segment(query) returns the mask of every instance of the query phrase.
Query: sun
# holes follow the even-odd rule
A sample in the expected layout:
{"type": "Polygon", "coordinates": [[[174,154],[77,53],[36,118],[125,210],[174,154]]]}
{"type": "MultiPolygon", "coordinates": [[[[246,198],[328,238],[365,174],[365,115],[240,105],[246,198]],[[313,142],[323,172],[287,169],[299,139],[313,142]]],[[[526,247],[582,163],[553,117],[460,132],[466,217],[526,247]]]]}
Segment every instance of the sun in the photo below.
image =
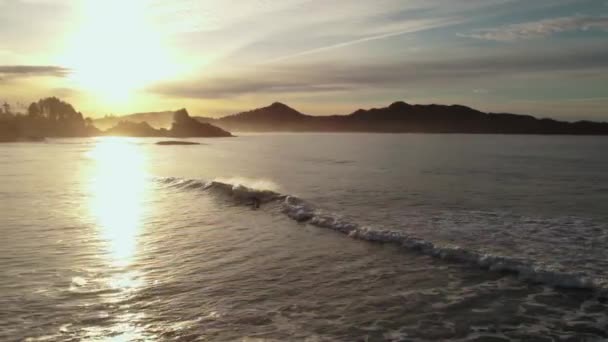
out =
{"type": "Polygon", "coordinates": [[[176,73],[177,65],[169,49],[163,40],[163,35],[150,18],[149,3],[144,0],[103,0],[87,0],[83,4],[80,24],[75,29],[66,49],[62,64],[71,69],[70,80],[78,90],[87,92],[110,103],[127,102],[135,91],[143,89],[153,82],[168,78],[176,73]]]}

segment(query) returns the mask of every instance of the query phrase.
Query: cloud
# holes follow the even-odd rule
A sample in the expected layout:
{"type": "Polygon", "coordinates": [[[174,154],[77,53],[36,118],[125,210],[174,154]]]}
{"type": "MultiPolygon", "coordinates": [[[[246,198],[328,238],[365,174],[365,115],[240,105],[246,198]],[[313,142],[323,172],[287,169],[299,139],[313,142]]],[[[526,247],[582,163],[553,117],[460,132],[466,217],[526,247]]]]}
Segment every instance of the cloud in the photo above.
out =
{"type": "Polygon", "coordinates": [[[489,90],[484,88],[476,88],[478,89],[473,89],[473,93],[478,94],[488,94],[489,92],[489,90]]]}
{"type": "Polygon", "coordinates": [[[187,98],[212,99],[227,98],[249,94],[270,94],[293,93],[323,93],[335,91],[343,91],[349,89],[348,87],[334,84],[318,84],[308,83],[304,78],[297,81],[289,81],[278,79],[271,79],[259,80],[243,78],[217,78],[210,80],[203,80],[191,82],[164,83],[153,86],[149,90],[163,95],[187,98]]]}
{"type": "Polygon", "coordinates": [[[459,36],[487,40],[505,42],[541,38],[553,35],[561,32],[576,31],[601,30],[608,31],[608,17],[572,16],[574,17],[565,17],[548,19],[532,22],[514,24],[498,28],[479,29],[467,34],[459,34],[459,36]]]}
{"type": "MultiPolygon", "coordinates": [[[[495,55],[457,59],[402,61],[363,64],[359,63],[348,64],[342,61],[333,63],[321,62],[304,64],[283,62],[275,65],[263,65],[255,68],[242,70],[218,77],[202,78],[192,81],[157,84],[149,90],[163,95],[187,98],[214,99],[235,97],[250,94],[316,93],[323,92],[347,92],[363,89],[399,89],[405,87],[459,87],[463,81],[495,80],[501,77],[513,78],[518,76],[551,75],[567,72],[576,72],[580,74],[601,75],[603,70],[608,71],[608,46],[598,48],[559,54],[555,54],[550,50],[531,55],[495,55]]],[[[483,93],[483,89],[477,88],[476,93],[483,93]]]]}
{"type": "Polygon", "coordinates": [[[290,0],[275,2],[266,0],[204,1],[183,1],[163,2],[154,11],[158,26],[166,34],[170,32],[174,45],[189,51],[190,55],[200,54],[205,58],[203,63],[234,64],[270,63],[280,60],[303,58],[321,58],[364,48],[366,44],[387,45],[387,49],[377,49],[374,53],[381,56],[391,54],[390,40],[401,40],[401,36],[438,28],[473,20],[477,17],[471,14],[493,10],[512,0],[410,0],[376,0],[372,2],[345,0],[326,1],[314,0],[290,0]]]}
{"type": "Polygon", "coordinates": [[[37,66],[15,65],[0,65],[0,76],[3,76],[3,78],[14,78],[34,76],[43,76],[64,77],[69,74],[70,70],[69,69],[57,66],[37,66]]]}
{"type": "Polygon", "coordinates": [[[364,43],[371,41],[389,38],[418,32],[426,30],[458,23],[462,20],[451,19],[435,20],[427,19],[429,20],[413,20],[400,22],[396,30],[389,30],[372,35],[345,41],[311,49],[299,52],[273,59],[272,62],[308,55],[334,49],[364,43]]]}

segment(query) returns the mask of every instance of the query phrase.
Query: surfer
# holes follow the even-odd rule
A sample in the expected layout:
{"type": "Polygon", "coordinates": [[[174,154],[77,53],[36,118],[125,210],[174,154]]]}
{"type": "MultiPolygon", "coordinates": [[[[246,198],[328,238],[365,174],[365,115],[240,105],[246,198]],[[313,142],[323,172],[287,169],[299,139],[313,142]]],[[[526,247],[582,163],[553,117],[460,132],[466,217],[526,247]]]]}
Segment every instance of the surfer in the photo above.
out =
{"type": "Polygon", "coordinates": [[[252,208],[254,209],[258,209],[260,206],[260,201],[257,197],[253,197],[252,200],[252,208]]]}

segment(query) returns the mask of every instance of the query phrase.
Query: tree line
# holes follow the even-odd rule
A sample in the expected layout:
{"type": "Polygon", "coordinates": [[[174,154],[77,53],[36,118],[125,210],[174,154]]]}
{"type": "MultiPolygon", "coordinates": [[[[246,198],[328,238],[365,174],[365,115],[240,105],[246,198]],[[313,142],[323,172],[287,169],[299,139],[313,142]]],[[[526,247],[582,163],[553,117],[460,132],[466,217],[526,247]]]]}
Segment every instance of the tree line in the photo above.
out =
{"type": "Polygon", "coordinates": [[[0,141],[10,141],[22,139],[29,140],[34,140],[41,139],[45,137],[85,137],[99,134],[99,130],[93,125],[91,118],[85,118],[81,112],[76,111],[72,105],[55,97],[48,97],[32,103],[27,107],[27,113],[13,113],[9,104],[4,103],[0,112],[0,141]]]}

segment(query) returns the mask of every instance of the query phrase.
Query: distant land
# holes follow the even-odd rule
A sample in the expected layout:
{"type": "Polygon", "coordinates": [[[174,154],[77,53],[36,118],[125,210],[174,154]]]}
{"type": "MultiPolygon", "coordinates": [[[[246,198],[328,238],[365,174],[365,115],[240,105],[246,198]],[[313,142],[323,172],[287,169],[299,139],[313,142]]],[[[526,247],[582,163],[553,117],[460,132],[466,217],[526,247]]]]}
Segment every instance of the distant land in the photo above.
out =
{"type": "Polygon", "coordinates": [[[50,97],[31,103],[26,113],[13,113],[6,102],[0,112],[0,142],[31,141],[41,141],[48,137],[81,137],[102,136],[106,135],[115,136],[144,137],[232,137],[231,133],[211,124],[198,121],[190,117],[186,109],[181,109],[170,113],[171,124],[170,129],[157,129],[144,122],[134,122],[121,118],[111,127],[103,131],[97,128],[91,118],[84,118],[82,113],[76,111],[72,105],[55,97],[50,97]]]}
{"type": "MultiPolygon", "coordinates": [[[[413,105],[402,102],[396,102],[384,108],[360,109],[346,115],[317,116],[304,114],[282,103],[276,102],[269,106],[218,118],[194,116],[196,120],[214,125],[228,131],[239,132],[367,132],[394,133],[485,133],[508,134],[554,134],[577,135],[608,135],[608,123],[587,121],[567,122],[545,118],[539,119],[532,116],[506,113],[486,113],[461,105],[413,105]]],[[[120,120],[139,122],[145,118],[159,127],[168,127],[171,123],[172,111],[151,113],[141,113],[112,118],[110,117],[94,120],[95,125],[111,125],[120,120]]]]}
{"type": "Polygon", "coordinates": [[[167,130],[164,128],[156,129],[146,122],[134,122],[127,120],[121,120],[115,125],[103,132],[104,135],[117,136],[146,137],[232,137],[231,133],[227,131],[208,123],[201,122],[190,117],[186,109],[181,109],[171,113],[172,121],[171,128],[167,130]]]}
{"type": "Polygon", "coordinates": [[[125,136],[136,137],[231,137],[231,131],[244,132],[367,132],[390,133],[477,133],[500,134],[552,134],[575,135],[608,135],[608,123],[586,121],[570,122],[536,118],[532,116],[504,113],[486,113],[461,105],[413,105],[402,102],[396,102],[384,108],[360,109],[348,115],[317,116],[304,114],[284,104],[276,102],[268,106],[219,118],[201,117],[191,117],[186,110],[140,113],[123,116],[107,116],[96,120],[86,118],[71,105],[53,96],[32,103],[25,113],[13,113],[7,103],[0,110],[0,142],[23,141],[40,141],[47,137],[125,136]]]}

